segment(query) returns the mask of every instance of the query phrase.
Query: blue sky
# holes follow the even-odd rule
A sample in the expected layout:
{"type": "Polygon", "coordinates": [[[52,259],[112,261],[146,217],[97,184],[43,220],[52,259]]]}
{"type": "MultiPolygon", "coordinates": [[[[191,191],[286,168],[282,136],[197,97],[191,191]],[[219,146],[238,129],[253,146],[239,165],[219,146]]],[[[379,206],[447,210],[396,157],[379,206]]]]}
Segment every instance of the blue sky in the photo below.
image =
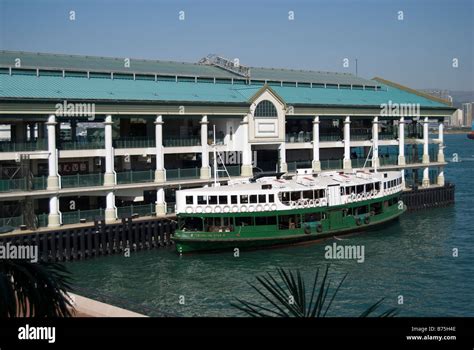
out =
{"type": "Polygon", "coordinates": [[[474,90],[474,0],[466,0],[251,0],[219,1],[213,0],[17,0],[0,0],[0,49],[187,61],[194,62],[210,53],[217,53],[230,58],[238,58],[243,65],[349,72],[355,72],[354,58],[358,58],[359,75],[368,78],[378,76],[417,88],[441,88],[455,90],[474,90]],[[69,10],[76,11],[76,21],[69,21],[69,10]],[[453,57],[459,59],[459,68],[452,68],[453,57]],[[404,21],[397,20],[398,11],[404,11],[404,21]],[[180,22],[178,15],[181,10],[185,12],[185,20],[180,22]],[[294,11],[294,21],[288,21],[288,11],[294,11]],[[343,67],[343,58],[351,60],[348,68],[343,67]]]}

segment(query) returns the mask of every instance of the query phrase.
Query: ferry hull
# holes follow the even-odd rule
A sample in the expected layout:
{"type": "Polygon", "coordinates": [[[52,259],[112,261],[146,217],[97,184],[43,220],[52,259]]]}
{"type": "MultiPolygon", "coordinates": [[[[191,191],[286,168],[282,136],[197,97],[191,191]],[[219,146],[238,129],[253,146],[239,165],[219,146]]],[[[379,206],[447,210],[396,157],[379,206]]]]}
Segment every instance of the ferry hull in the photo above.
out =
{"type": "Polygon", "coordinates": [[[200,237],[200,233],[184,236],[177,232],[173,238],[176,244],[176,251],[181,254],[203,252],[232,251],[237,248],[240,250],[250,250],[273,247],[285,246],[310,243],[330,237],[361,231],[365,231],[387,223],[396,219],[407,210],[405,205],[403,208],[392,208],[388,211],[379,215],[370,217],[369,222],[361,220],[359,225],[355,223],[332,229],[328,223],[322,225],[322,232],[318,232],[316,226],[309,229],[299,229],[282,231],[277,230],[272,233],[268,232],[263,235],[256,232],[252,237],[248,233],[245,238],[239,238],[234,235],[226,235],[221,233],[219,238],[206,238],[200,237]]]}

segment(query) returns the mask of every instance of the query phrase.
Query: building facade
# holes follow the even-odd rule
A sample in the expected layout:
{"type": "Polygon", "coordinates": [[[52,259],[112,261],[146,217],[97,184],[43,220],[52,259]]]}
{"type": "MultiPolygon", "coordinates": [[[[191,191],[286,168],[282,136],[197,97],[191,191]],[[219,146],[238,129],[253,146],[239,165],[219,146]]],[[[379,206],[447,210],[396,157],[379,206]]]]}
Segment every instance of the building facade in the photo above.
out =
{"type": "Polygon", "coordinates": [[[279,69],[244,67],[221,58],[205,59],[196,64],[188,63],[3,51],[0,55],[0,128],[3,138],[0,142],[0,226],[55,227],[103,218],[108,223],[133,215],[165,215],[173,212],[174,192],[177,188],[202,186],[210,183],[215,170],[221,182],[234,178],[249,177],[260,171],[280,171],[291,174],[302,168],[314,173],[331,170],[350,171],[354,169],[402,169],[406,186],[444,186],[444,161],[443,124],[455,111],[448,102],[379,78],[368,80],[348,74],[279,69]],[[431,122],[438,125],[439,133],[432,138],[427,127],[431,122]],[[215,148],[217,169],[213,169],[215,148]]]}

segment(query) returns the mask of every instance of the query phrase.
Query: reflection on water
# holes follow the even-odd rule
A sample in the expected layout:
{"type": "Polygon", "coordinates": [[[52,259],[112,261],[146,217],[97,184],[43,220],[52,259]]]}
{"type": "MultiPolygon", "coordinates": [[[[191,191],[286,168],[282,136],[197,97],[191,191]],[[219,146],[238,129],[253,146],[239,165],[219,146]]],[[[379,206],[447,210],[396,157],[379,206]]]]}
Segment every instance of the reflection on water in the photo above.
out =
{"type": "MultiPolygon", "coordinates": [[[[474,231],[472,222],[474,201],[474,160],[448,164],[446,172],[447,180],[456,183],[456,206],[406,214],[399,220],[382,229],[348,237],[337,244],[365,245],[365,263],[358,263],[354,260],[331,260],[331,279],[335,285],[348,272],[348,277],[332,307],[331,316],[356,316],[369,305],[385,297],[385,307],[399,307],[401,316],[474,316],[474,231]],[[397,297],[403,296],[404,305],[397,305],[397,297]],[[453,248],[458,248],[459,256],[453,257],[453,248]]],[[[247,252],[242,252],[239,258],[234,258],[231,253],[198,255],[178,257],[172,249],[162,249],[134,254],[129,258],[114,256],[68,264],[77,284],[110,296],[110,302],[131,308],[146,307],[150,315],[159,315],[159,311],[184,316],[229,316],[242,315],[229,305],[235,297],[253,301],[256,295],[247,284],[257,275],[281,267],[301,270],[309,285],[316,269],[325,267],[328,261],[324,259],[324,245],[334,243],[329,240],[323,243],[307,246],[247,252]],[[185,296],[185,305],[179,305],[179,296],[185,296]]],[[[458,153],[461,159],[474,159],[474,141],[469,140],[463,135],[445,135],[447,160],[452,153],[458,153]]]]}

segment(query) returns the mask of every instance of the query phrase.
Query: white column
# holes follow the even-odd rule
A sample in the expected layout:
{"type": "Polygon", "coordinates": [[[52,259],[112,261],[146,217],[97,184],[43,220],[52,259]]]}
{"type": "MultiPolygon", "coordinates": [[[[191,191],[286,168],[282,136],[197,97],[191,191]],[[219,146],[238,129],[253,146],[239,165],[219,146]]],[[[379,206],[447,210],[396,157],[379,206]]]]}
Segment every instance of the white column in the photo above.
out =
{"type": "Polygon", "coordinates": [[[164,190],[163,188],[158,188],[157,191],[157,200],[155,206],[156,215],[158,216],[162,216],[166,215],[166,206],[164,190]]]}
{"type": "Polygon", "coordinates": [[[105,218],[105,222],[106,224],[113,223],[117,220],[117,215],[115,203],[115,195],[113,191],[108,191],[106,197],[106,203],[105,218]]]}
{"type": "Polygon", "coordinates": [[[114,167],[114,152],[112,140],[112,127],[113,123],[111,115],[107,115],[104,122],[105,128],[105,149],[106,153],[105,162],[106,167],[104,177],[104,186],[112,186],[116,184],[115,174],[114,167]]]}
{"type": "Polygon", "coordinates": [[[445,162],[444,151],[444,120],[441,120],[440,119],[438,129],[439,127],[439,135],[438,139],[439,141],[438,150],[438,154],[437,161],[441,163],[443,163],[445,162]]]}
{"type": "Polygon", "coordinates": [[[445,167],[440,167],[438,173],[437,179],[437,183],[439,186],[443,186],[445,185],[444,168],[445,167]]]}
{"type": "Polygon", "coordinates": [[[280,144],[279,149],[280,167],[280,172],[282,172],[286,173],[288,170],[286,160],[286,143],[284,142],[280,144]]]}
{"type": "Polygon", "coordinates": [[[428,117],[425,117],[423,123],[423,158],[422,162],[427,165],[430,161],[429,156],[429,131],[428,127],[429,125],[429,121],[428,117]]]}
{"type": "Polygon", "coordinates": [[[56,227],[60,226],[60,222],[61,222],[60,218],[59,205],[59,200],[58,196],[55,195],[49,198],[49,208],[48,223],[48,227],[56,227]]]}
{"type": "MultiPolygon", "coordinates": [[[[423,123],[423,156],[422,160],[423,164],[428,164],[430,163],[429,154],[429,128],[428,130],[429,122],[429,118],[425,116],[423,123]]],[[[422,188],[423,187],[429,187],[430,185],[429,172],[429,168],[427,165],[423,170],[422,188]]]]}
{"type": "Polygon", "coordinates": [[[344,122],[344,157],[343,166],[344,170],[350,170],[352,167],[350,153],[350,116],[346,116],[344,122]]]}
{"type": "Polygon", "coordinates": [[[312,168],[313,172],[320,172],[321,170],[320,156],[319,147],[320,138],[319,135],[319,128],[320,120],[319,116],[315,116],[313,122],[313,155],[312,168]]]}
{"type": "Polygon", "coordinates": [[[399,121],[399,148],[398,165],[404,165],[406,164],[405,155],[405,144],[404,140],[405,140],[404,136],[405,124],[404,117],[402,116],[399,121]]]}
{"type": "Polygon", "coordinates": [[[58,152],[56,146],[56,119],[55,115],[50,115],[46,124],[47,125],[48,143],[48,150],[49,154],[48,159],[48,169],[47,190],[56,190],[60,188],[59,182],[58,169],[58,152]]]}
{"type": "Polygon", "coordinates": [[[379,124],[378,126],[379,122],[378,116],[373,117],[372,136],[373,147],[372,158],[372,167],[377,168],[379,168],[380,164],[379,159],[379,124]]]}
{"type": "Polygon", "coordinates": [[[201,154],[202,163],[200,171],[200,179],[211,179],[211,173],[209,163],[209,158],[208,135],[208,119],[205,114],[200,121],[201,127],[201,142],[202,156],[201,154]]]}
{"type": "Polygon", "coordinates": [[[155,151],[156,159],[155,182],[164,182],[166,179],[166,175],[164,167],[163,137],[162,135],[163,123],[163,119],[161,115],[157,115],[155,122],[155,133],[156,153],[155,151]]]}
{"type": "Polygon", "coordinates": [[[249,177],[253,176],[252,155],[251,146],[249,142],[249,129],[248,125],[249,121],[248,120],[249,116],[247,115],[243,117],[241,122],[242,134],[242,142],[243,146],[242,157],[242,161],[241,176],[245,177],[249,177]]]}

